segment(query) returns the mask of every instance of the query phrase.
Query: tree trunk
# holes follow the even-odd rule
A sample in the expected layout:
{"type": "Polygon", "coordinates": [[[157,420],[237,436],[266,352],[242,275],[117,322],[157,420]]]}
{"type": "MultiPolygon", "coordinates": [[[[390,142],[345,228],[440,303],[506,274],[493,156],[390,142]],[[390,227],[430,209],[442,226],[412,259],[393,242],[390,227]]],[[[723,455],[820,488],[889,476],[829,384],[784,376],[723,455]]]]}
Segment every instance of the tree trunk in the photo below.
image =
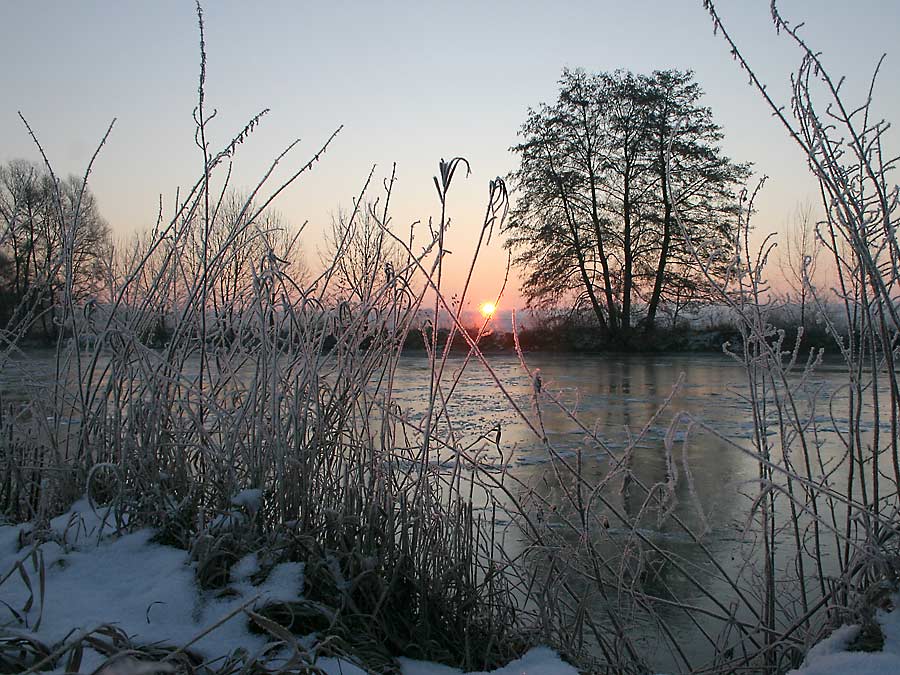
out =
{"type": "MultiPolygon", "coordinates": [[[[596,317],[604,333],[609,334],[613,323],[613,315],[609,314],[609,323],[605,318],[600,304],[593,287],[593,282],[588,272],[580,238],[577,231],[577,226],[563,189],[561,195],[570,231],[575,247],[578,264],[581,277],[596,317]]],[[[606,261],[601,259],[601,264],[606,268],[606,261]]]]}
{"type": "Polygon", "coordinates": [[[630,330],[631,308],[631,300],[633,284],[632,220],[632,206],[630,196],[630,184],[628,152],[626,145],[626,158],[623,203],[624,229],[623,234],[623,293],[622,304],[621,333],[626,340],[630,330]]]}
{"type": "Polygon", "coordinates": [[[663,235],[653,289],[649,303],[645,323],[645,330],[652,331],[655,326],[655,319],[660,301],[669,250],[671,243],[672,209],[664,174],[662,180],[662,193],[664,204],[663,235]]]}
{"type": "MultiPolygon", "coordinates": [[[[608,321],[604,318],[602,309],[594,291],[593,282],[588,273],[585,259],[582,249],[581,240],[578,234],[576,221],[567,197],[564,182],[555,169],[552,158],[548,153],[551,172],[557,183],[566,218],[575,247],[578,264],[581,277],[596,317],[603,331],[608,334],[614,329],[614,315],[610,312],[608,321]]],[[[609,284],[608,269],[606,260],[602,253],[602,241],[598,239],[601,244],[601,265],[604,269],[605,281],[607,288],[608,300],[611,300],[611,288],[609,284]]],[[[596,201],[593,197],[594,179],[591,175],[593,210],[596,215],[596,201]]],[[[597,226],[597,222],[595,217],[595,229],[597,226]]]]}
{"type": "Polygon", "coordinates": [[[590,170],[591,208],[591,219],[597,244],[598,256],[603,274],[604,290],[606,296],[609,332],[613,333],[618,332],[619,325],[617,308],[612,290],[611,277],[609,270],[608,259],[604,249],[602,232],[600,225],[596,180],[594,173],[590,170]]]}

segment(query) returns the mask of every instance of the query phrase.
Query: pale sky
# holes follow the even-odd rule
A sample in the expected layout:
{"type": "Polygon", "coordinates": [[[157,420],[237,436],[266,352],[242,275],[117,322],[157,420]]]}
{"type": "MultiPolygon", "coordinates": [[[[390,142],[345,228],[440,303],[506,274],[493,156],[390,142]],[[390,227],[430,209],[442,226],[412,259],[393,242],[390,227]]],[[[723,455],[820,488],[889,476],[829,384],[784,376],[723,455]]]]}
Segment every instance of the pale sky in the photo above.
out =
{"type": "MultiPolygon", "coordinates": [[[[593,72],[623,68],[642,73],[665,68],[693,69],[725,137],[723,148],[734,160],[754,162],[756,173],[770,176],[756,221],[759,231],[782,231],[800,201],[815,200],[816,191],[801,157],[730,57],[723,39],[714,35],[700,0],[652,0],[573,2],[245,2],[208,0],[205,4],[209,107],[220,111],[210,130],[213,148],[224,145],[259,109],[272,111],[236,155],[234,184],[246,188],[254,184],[268,162],[295,138],[303,139],[283,172],[303,164],[339,124],[345,127],[322,162],[276,202],[280,214],[292,224],[310,221],[302,240],[312,265],[333,212],[352,203],[374,163],[379,184],[396,161],[399,179],[394,193],[394,224],[400,229],[439,213],[432,178],[442,157],[466,156],[474,170],[467,180],[458,175],[449,206],[454,219],[447,246],[452,250],[451,284],[462,279],[484,210],[488,181],[515,168],[512,146],[529,107],[555,98],[562,67],[580,67],[593,72]]],[[[16,113],[20,110],[31,124],[59,174],[81,173],[113,116],[118,122],[89,179],[101,211],[118,235],[154,224],[160,193],[170,206],[177,186],[192,184],[202,169],[202,159],[193,143],[199,48],[194,5],[190,0],[49,2],[0,0],[0,160],[39,157],[16,113]]],[[[900,93],[896,77],[900,63],[900,0],[784,0],[780,4],[786,17],[806,22],[806,36],[835,74],[848,75],[848,94],[861,94],[881,53],[887,52],[875,111],[892,121],[900,119],[900,93]]],[[[790,74],[799,62],[799,53],[773,31],[768,14],[769,0],[722,0],[717,4],[726,24],[773,93],[786,104],[790,74]]],[[[497,241],[481,260],[472,306],[496,293],[506,255],[497,241]]],[[[504,306],[521,305],[514,279],[504,306]]]]}

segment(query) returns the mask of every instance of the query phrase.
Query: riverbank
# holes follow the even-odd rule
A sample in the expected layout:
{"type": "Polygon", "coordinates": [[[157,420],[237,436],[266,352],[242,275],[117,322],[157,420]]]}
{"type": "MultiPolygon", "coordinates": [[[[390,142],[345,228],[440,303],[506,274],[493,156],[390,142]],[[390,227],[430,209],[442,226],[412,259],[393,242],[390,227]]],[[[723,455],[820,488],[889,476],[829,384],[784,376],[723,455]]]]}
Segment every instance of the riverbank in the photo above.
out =
{"type": "MultiPolygon", "coordinates": [[[[306,598],[309,583],[303,561],[266,565],[264,550],[244,556],[231,567],[225,587],[214,591],[201,588],[196,581],[199,563],[189,551],[161,544],[158,531],[117,526],[113,508],[96,508],[83,498],[39,533],[34,524],[0,525],[0,588],[4,598],[0,612],[0,667],[3,672],[90,672],[104,675],[177,672],[217,675],[254,667],[332,675],[362,675],[366,673],[395,673],[399,675],[461,675],[462,671],[445,665],[403,657],[375,659],[363,649],[358,652],[326,622],[307,632],[300,618],[318,616],[321,622],[340,607],[325,607],[306,598]],[[292,616],[271,611],[276,606],[295,608],[292,616]]],[[[890,675],[900,671],[900,596],[885,593],[880,606],[865,626],[845,625],[808,651],[801,666],[788,675],[890,675]]],[[[504,666],[488,672],[492,675],[575,675],[578,671],[547,647],[532,647],[504,666]]]]}
{"type": "MultiPolygon", "coordinates": [[[[463,672],[441,664],[380,653],[338,630],[340,606],[328,606],[310,599],[312,580],[305,561],[272,562],[274,550],[259,550],[243,556],[232,565],[221,588],[203,588],[198,581],[202,564],[196,552],[161,544],[161,531],[145,528],[130,531],[111,507],[95,508],[83,498],[41,530],[32,523],[0,526],[0,672],[80,672],[125,673],[190,672],[212,675],[259,667],[332,675],[360,675],[377,672],[411,675],[449,675],[463,672]],[[291,608],[291,612],[277,612],[276,608],[291,608]]],[[[578,672],[545,647],[526,650],[506,666],[493,671],[494,675],[574,675],[578,672]]],[[[234,508],[233,521],[208,522],[206,530],[222,539],[227,530],[246,516],[252,500],[247,498],[234,508]]]]}
{"type": "MultiPolygon", "coordinates": [[[[612,338],[594,325],[549,323],[520,329],[517,336],[509,331],[487,331],[480,335],[477,329],[468,329],[469,339],[459,331],[455,335],[450,347],[452,352],[467,352],[471,341],[477,340],[482,353],[513,354],[516,350],[516,337],[522,351],[532,353],[598,354],[603,353],[721,353],[724,345],[728,344],[733,351],[740,351],[743,338],[738,327],[726,324],[704,328],[681,327],[673,328],[657,328],[650,332],[636,328],[629,336],[612,338]]],[[[820,349],[827,353],[839,353],[838,342],[821,326],[809,326],[800,333],[800,350],[820,349]]],[[[426,352],[426,337],[420,331],[411,331],[404,340],[403,352],[426,352]]],[[[786,324],[775,328],[784,331],[786,345],[793,347],[798,336],[799,325],[786,324]]],[[[438,332],[438,345],[446,345],[450,330],[443,329],[438,332]]]]}

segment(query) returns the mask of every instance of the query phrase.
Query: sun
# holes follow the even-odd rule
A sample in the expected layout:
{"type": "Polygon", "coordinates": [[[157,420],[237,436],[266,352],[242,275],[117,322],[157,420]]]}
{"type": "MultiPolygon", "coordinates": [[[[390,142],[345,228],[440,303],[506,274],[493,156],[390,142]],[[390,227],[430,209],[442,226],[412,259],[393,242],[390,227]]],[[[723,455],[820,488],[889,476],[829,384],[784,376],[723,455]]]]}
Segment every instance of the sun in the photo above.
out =
{"type": "Polygon", "coordinates": [[[485,302],[480,306],[479,310],[483,317],[487,318],[491,318],[494,314],[497,308],[495,304],[491,302],[485,302]]]}

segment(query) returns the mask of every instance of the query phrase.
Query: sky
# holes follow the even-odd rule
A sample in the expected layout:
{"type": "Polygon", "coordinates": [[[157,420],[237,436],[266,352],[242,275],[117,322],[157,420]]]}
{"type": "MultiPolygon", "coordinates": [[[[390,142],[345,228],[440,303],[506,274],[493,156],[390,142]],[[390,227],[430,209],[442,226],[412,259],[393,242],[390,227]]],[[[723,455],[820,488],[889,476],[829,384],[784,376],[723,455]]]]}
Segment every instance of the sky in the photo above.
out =
{"type": "MultiPolygon", "coordinates": [[[[283,164],[282,177],[305,163],[340,124],[345,126],[317,167],[279,197],[276,206],[282,218],[295,226],[307,222],[302,239],[307,261],[315,266],[333,213],[350,207],[374,165],[375,195],[396,162],[398,178],[393,195],[393,225],[400,231],[440,213],[432,180],[441,158],[465,157],[473,168],[470,177],[457,176],[450,197],[448,285],[460,287],[484,213],[489,181],[516,168],[512,146],[529,107],[554,100],[563,67],[580,67],[593,73],[621,68],[643,73],[665,68],[692,69],[725,136],[723,151],[770,178],[758,202],[757,233],[785,231],[799,203],[816,200],[816,190],[801,155],[741,73],[720,36],[716,36],[700,0],[652,0],[573,2],[430,2],[249,2],[210,0],[204,6],[207,59],[207,106],[219,111],[209,130],[213,147],[223,146],[262,108],[272,110],[235,156],[233,184],[248,190],[271,162],[295,138],[302,141],[283,164]]],[[[160,198],[170,207],[177,187],[192,184],[202,171],[202,157],[194,144],[193,110],[197,93],[199,49],[195,7],[189,0],[159,0],[152,2],[0,0],[0,160],[40,158],[17,113],[28,119],[58,173],[81,175],[113,117],[117,123],[88,180],[103,214],[119,237],[155,224],[160,198]]],[[[860,97],[881,54],[888,53],[874,110],[888,120],[900,118],[900,89],[895,85],[900,56],[900,3],[895,0],[784,0],[778,4],[788,19],[805,22],[804,34],[834,73],[848,77],[847,94],[860,97]]],[[[788,103],[789,79],[801,56],[770,24],[767,0],[722,0],[716,3],[727,27],[777,100],[788,103]]],[[[497,238],[480,259],[470,300],[474,307],[498,293],[507,256],[497,238]]],[[[514,272],[501,307],[522,305],[514,272]]]]}

